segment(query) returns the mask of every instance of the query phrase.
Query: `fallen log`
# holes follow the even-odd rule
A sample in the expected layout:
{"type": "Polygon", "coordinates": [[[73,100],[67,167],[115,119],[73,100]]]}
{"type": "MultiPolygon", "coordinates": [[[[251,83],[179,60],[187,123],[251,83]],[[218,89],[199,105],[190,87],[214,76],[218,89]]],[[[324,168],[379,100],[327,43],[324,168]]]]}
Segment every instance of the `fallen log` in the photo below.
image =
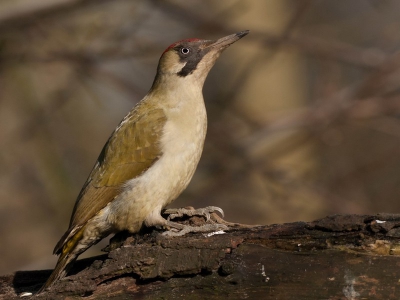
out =
{"type": "MultiPolygon", "coordinates": [[[[250,226],[225,222],[213,214],[213,221],[228,224],[229,230],[222,232],[189,234],[181,237],[167,237],[155,230],[133,235],[126,233],[120,233],[110,240],[107,254],[78,261],[68,277],[58,282],[49,290],[35,298],[40,299],[219,299],[223,297],[234,299],[400,299],[400,215],[378,214],[374,215],[335,215],[311,222],[301,222],[264,226],[250,226]]],[[[18,271],[12,275],[0,277],[0,299],[18,299],[26,292],[35,293],[50,275],[51,270],[37,271],[18,271]]],[[[193,217],[184,222],[195,224],[203,222],[203,218],[193,217]]]]}

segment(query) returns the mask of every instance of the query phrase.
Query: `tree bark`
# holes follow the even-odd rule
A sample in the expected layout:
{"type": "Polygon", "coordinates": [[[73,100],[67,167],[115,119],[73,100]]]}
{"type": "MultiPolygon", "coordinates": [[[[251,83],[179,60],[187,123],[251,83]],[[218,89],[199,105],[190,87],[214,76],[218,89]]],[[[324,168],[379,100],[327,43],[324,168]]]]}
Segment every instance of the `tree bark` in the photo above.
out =
{"type": "MultiPolygon", "coordinates": [[[[334,215],[312,222],[302,222],[265,226],[250,226],[228,223],[229,231],[206,234],[190,234],[180,237],[166,237],[156,231],[133,235],[121,233],[112,238],[106,255],[78,261],[68,277],[56,283],[50,290],[38,295],[37,299],[217,299],[225,298],[234,299],[400,299],[400,293],[400,215],[379,214],[374,216],[366,215],[334,215]]],[[[0,299],[17,299],[25,292],[35,293],[50,274],[50,270],[38,271],[19,271],[9,276],[0,276],[0,299]]],[[[199,217],[193,217],[188,221],[199,222],[199,217]]],[[[214,220],[222,222],[214,215],[214,220]]]]}

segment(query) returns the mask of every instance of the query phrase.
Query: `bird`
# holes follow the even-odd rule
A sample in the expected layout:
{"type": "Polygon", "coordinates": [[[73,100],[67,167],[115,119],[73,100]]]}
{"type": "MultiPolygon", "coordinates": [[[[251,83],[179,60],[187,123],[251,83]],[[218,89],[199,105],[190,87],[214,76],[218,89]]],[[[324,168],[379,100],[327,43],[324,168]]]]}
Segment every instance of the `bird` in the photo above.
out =
{"type": "MultiPolygon", "coordinates": [[[[160,57],[156,75],[148,94],[132,108],[112,133],[103,148],[91,172],[77,197],[68,229],[55,246],[53,253],[59,255],[55,268],[46,282],[37,293],[41,293],[66,276],[79,255],[108,235],[122,231],[137,233],[144,227],[156,227],[168,230],[164,232],[171,236],[185,234],[189,232],[217,230],[224,224],[208,224],[198,227],[180,224],[164,218],[161,214],[164,208],[177,198],[189,183],[196,169],[202,153],[207,127],[207,117],[202,90],[206,77],[221,53],[229,46],[250,32],[246,30],[214,40],[205,40],[194,38],[181,40],[169,46],[160,57]]],[[[217,211],[224,213],[219,207],[210,207],[203,209],[199,209],[196,213],[209,217],[210,212],[217,211]]],[[[175,210],[178,215],[188,210],[175,210]]]]}

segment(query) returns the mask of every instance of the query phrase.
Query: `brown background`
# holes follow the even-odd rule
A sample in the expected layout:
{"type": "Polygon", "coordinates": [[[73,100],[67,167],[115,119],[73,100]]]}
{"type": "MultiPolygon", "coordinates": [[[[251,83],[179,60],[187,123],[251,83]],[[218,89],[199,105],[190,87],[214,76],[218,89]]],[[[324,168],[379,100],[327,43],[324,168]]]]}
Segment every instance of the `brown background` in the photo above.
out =
{"type": "MultiPolygon", "coordinates": [[[[209,130],[201,162],[190,186],[172,206],[219,206],[225,210],[227,221],[255,224],[265,224],[316,219],[332,213],[398,213],[400,209],[400,54],[400,3],[396,1],[361,0],[347,1],[312,0],[181,1],[75,0],[3,0],[0,5],[0,274],[10,273],[18,269],[52,268],[56,260],[51,255],[52,248],[66,229],[75,199],[108,136],[131,107],[145,95],[153,80],[159,56],[168,45],[180,39],[192,37],[212,39],[246,29],[252,32],[223,54],[207,79],[204,92],[209,118],[209,130]]],[[[93,256],[98,247],[86,253],[93,256]]]]}

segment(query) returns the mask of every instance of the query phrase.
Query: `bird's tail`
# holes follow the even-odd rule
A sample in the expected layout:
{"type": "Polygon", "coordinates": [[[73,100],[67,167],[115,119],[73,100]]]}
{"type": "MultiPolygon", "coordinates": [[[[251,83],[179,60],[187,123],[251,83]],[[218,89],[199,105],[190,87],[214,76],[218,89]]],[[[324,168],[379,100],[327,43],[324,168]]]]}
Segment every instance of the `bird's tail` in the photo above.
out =
{"type": "Polygon", "coordinates": [[[56,266],[44,285],[42,286],[38,292],[39,293],[43,292],[45,290],[58,280],[66,276],[73,262],[76,260],[77,256],[72,253],[66,253],[66,255],[61,255],[58,260],[56,266]]]}
{"type": "Polygon", "coordinates": [[[87,246],[80,245],[80,241],[82,240],[84,228],[81,228],[78,232],[73,235],[70,239],[65,242],[63,246],[60,250],[61,253],[54,270],[46,282],[40,289],[38,292],[38,294],[42,292],[51,286],[55,282],[65,277],[73,263],[77,258],[79,254],[86,250],[89,247],[87,246]]]}

